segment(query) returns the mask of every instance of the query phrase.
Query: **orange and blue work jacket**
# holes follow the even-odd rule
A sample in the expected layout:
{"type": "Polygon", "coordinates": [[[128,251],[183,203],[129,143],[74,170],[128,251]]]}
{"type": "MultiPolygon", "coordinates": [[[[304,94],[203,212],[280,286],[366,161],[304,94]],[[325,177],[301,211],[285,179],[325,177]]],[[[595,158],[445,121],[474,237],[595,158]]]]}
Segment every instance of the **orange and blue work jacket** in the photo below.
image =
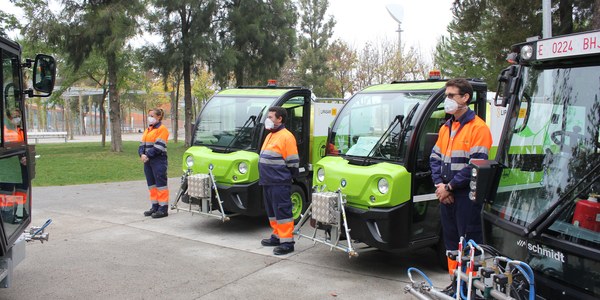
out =
{"type": "Polygon", "coordinates": [[[295,136],[282,125],[273,130],[266,137],[261,149],[259,160],[259,173],[260,177],[259,182],[260,185],[283,185],[292,183],[292,179],[298,175],[299,163],[299,158],[295,136]]]}
{"type": "Polygon", "coordinates": [[[145,131],[141,140],[140,145],[138,151],[139,155],[145,154],[148,158],[152,159],[153,158],[167,155],[167,144],[169,133],[167,129],[161,122],[157,122],[157,123],[148,127],[145,131]]]}
{"type": "Polygon", "coordinates": [[[471,159],[488,159],[489,152],[492,142],[492,138],[490,130],[486,123],[470,109],[457,120],[449,119],[440,129],[438,139],[432,151],[430,158],[430,164],[432,173],[432,177],[434,184],[445,183],[449,183],[453,189],[467,188],[471,177],[471,170],[469,163],[471,159]]]}
{"type": "Polygon", "coordinates": [[[4,130],[4,138],[5,142],[23,142],[24,140],[24,135],[23,130],[19,127],[17,127],[13,129],[8,129],[5,125],[4,130]]]}

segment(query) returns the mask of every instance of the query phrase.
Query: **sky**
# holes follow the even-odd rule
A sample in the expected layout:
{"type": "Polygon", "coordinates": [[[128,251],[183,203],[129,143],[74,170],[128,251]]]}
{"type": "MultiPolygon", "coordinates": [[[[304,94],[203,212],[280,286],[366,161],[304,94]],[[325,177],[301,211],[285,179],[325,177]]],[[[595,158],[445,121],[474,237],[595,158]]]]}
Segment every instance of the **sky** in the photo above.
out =
{"type": "MultiPolygon", "coordinates": [[[[404,13],[401,27],[403,31],[401,36],[405,49],[411,47],[419,48],[426,59],[431,60],[432,53],[438,40],[441,35],[447,34],[446,28],[452,17],[450,10],[453,0],[329,0],[329,8],[327,13],[335,18],[334,38],[340,38],[348,43],[356,49],[360,49],[369,41],[375,44],[386,39],[394,42],[398,42],[397,23],[390,15],[386,9],[387,4],[396,4],[402,6],[404,13]]],[[[14,13],[19,12],[9,0],[0,0],[0,7],[7,12],[14,13]]]]}
{"type": "Polygon", "coordinates": [[[411,47],[419,48],[424,57],[431,59],[431,55],[440,36],[447,35],[447,25],[452,20],[451,7],[453,0],[329,0],[328,14],[334,16],[336,23],[334,30],[334,38],[340,38],[356,48],[362,48],[367,41],[375,43],[379,40],[387,39],[396,42],[398,41],[398,24],[390,15],[386,9],[387,4],[396,4],[402,6],[404,14],[401,26],[403,31],[401,37],[405,49],[411,47]]]}

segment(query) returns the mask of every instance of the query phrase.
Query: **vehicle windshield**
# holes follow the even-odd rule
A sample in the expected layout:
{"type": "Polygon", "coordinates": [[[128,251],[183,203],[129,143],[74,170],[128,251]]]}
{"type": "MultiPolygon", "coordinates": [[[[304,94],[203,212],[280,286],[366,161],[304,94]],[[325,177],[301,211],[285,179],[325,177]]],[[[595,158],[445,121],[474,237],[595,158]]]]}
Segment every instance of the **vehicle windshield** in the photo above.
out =
{"type": "MultiPolygon", "coordinates": [[[[572,228],[561,228],[557,222],[549,228],[554,231],[571,230],[572,235],[574,228],[580,226],[572,213],[577,202],[587,199],[600,192],[600,183],[592,170],[600,164],[600,82],[598,78],[600,67],[592,67],[566,68],[542,70],[531,67],[524,68],[522,88],[518,96],[521,101],[521,106],[510,141],[510,148],[501,163],[505,166],[496,198],[489,210],[500,217],[526,227],[547,211],[554,204],[562,198],[572,205],[566,210],[561,222],[572,228]]],[[[589,229],[589,233],[580,235],[595,243],[600,243],[600,234],[589,229]]]]}
{"type": "Polygon", "coordinates": [[[405,134],[410,128],[409,124],[416,109],[430,98],[434,91],[423,91],[413,92],[405,91],[397,92],[373,93],[364,93],[355,95],[345,106],[332,127],[333,143],[338,154],[348,156],[368,158],[369,157],[383,160],[400,161],[405,153],[406,144],[401,142],[405,134]]]}
{"type": "Polygon", "coordinates": [[[223,147],[248,150],[257,147],[256,143],[252,143],[255,127],[267,113],[267,110],[277,98],[271,97],[223,96],[215,96],[206,104],[199,117],[193,143],[194,146],[210,146],[223,147]]]}

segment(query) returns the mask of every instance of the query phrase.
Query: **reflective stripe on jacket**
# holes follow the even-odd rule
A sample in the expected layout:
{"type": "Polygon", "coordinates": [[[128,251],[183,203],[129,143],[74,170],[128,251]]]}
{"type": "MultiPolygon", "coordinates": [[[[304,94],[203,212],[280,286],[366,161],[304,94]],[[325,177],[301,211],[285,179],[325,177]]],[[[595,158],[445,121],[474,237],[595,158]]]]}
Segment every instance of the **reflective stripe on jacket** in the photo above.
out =
{"type": "Polygon", "coordinates": [[[295,136],[282,125],[281,127],[268,134],[262,146],[259,159],[259,184],[264,185],[272,185],[291,184],[293,177],[297,176],[299,167],[299,158],[295,136]]]}
{"type": "Polygon", "coordinates": [[[455,122],[453,117],[446,122],[440,129],[438,139],[432,151],[430,158],[430,164],[432,173],[432,177],[434,184],[443,183],[450,183],[453,189],[467,188],[471,177],[471,170],[469,163],[471,159],[488,159],[488,155],[492,144],[492,138],[490,130],[486,123],[470,109],[455,122]]]}
{"type": "Polygon", "coordinates": [[[167,152],[167,143],[169,135],[168,129],[160,122],[149,126],[145,131],[142,138],[138,151],[139,155],[145,154],[149,158],[157,157],[162,155],[166,156],[167,152]]]}

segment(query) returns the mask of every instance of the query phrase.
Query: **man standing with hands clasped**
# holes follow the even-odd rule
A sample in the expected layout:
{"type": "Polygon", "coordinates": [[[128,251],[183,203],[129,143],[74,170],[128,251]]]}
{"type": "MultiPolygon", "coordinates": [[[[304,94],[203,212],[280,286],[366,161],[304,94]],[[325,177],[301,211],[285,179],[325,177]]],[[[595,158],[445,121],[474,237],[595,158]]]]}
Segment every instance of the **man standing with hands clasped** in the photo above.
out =
{"type": "MultiPolygon", "coordinates": [[[[482,233],[480,216],[482,205],[469,200],[469,185],[471,174],[470,159],[488,159],[488,155],[492,142],[491,132],[487,124],[468,107],[473,95],[473,89],[470,83],[464,79],[451,79],[446,84],[446,98],[444,104],[445,112],[453,116],[440,128],[438,139],[431,153],[430,160],[433,181],[436,188],[435,192],[441,204],[440,209],[444,241],[446,250],[457,250],[460,237],[464,236],[466,240],[471,239],[478,243],[482,243],[482,233]]],[[[457,266],[457,262],[448,258],[448,271],[452,275],[457,266]]]]}
{"type": "Polygon", "coordinates": [[[259,183],[263,188],[265,207],[273,231],[270,238],[261,240],[262,246],[275,246],[273,253],[278,256],[294,252],[294,242],[293,237],[294,221],[292,213],[291,190],[291,185],[294,177],[298,176],[299,159],[296,140],[293,134],[284,127],[287,117],[287,111],[281,107],[269,107],[267,119],[265,121],[265,127],[269,132],[261,149],[258,166],[260,176],[259,183]]]}

